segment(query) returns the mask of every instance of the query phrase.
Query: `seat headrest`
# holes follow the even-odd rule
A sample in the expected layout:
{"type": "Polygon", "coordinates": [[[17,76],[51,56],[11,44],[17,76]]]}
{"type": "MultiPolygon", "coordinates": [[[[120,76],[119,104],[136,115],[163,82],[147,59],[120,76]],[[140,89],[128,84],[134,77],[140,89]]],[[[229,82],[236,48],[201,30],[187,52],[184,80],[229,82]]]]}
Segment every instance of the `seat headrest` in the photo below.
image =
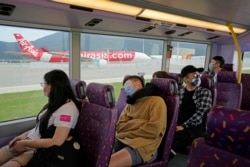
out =
{"type": "Polygon", "coordinates": [[[182,85],[183,83],[183,81],[180,75],[181,74],[175,73],[168,73],[168,78],[174,79],[176,81],[178,85],[182,85]]]}
{"type": "Polygon", "coordinates": [[[160,92],[158,93],[163,94],[170,96],[173,95],[177,95],[178,93],[178,87],[176,81],[174,79],[164,78],[154,78],[151,80],[151,84],[156,86],[160,92]]]}
{"type": "Polygon", "coordinates": [[[227,71],[235,71],[233,69],[234,65],[232,64],[223,64],[222,68],[227,71]]]}
{"type": "Polygon", "coordinates": [[[236,109],[232,109],[220,106],[214,106],[210,111],[208,115],[207,124],[207,142],[208,144],[220,149],[228,151],[243,157],[250,158],[250,112],[248,111],[236,109]]]}
{"type": "Polygon", "coordinates": [[[97,83],[96,83],[93,82],[88,84],[86,90],[86,94],[88,98],[89,102],[97,104],[108,108],[112,108],[115,104],[115,98],[114,89],[112,85],[97,83]]]}
{"type": "Polygon", "coordinates": [[[221,71],[223,72],[218,72],[217,77],[217,82],[230,83],[237,83],[237,76],[236,72],[228,71],[221,71]]]}
{"type": "Polygon", "coordinates": [[[76,98],[81,99],[85,99],[86,97],[86,82],[81,80],[75,79],[70,79],[70,81],[71,87],[76,98]]]}
{"type": "Polygon", "coordinates": [[[205,87],[203,88],[211,89],[214,85],[214,83],[212,77],[208,74],[202,74],[201,77],[201,82],[200,86],[205,87]]]}

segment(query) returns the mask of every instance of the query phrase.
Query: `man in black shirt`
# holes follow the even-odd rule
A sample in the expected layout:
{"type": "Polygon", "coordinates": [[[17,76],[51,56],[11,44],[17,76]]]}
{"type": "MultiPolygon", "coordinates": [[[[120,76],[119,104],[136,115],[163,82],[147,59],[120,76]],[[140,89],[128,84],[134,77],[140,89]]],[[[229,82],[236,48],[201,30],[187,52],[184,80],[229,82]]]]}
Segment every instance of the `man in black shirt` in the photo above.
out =
{"type": "Polygon", "coordinates": [[[181,76],[185,84],[184,88],[180,90],[180,96],[179,115],[176,130],[175,136],[173,141],[172,150],[177,153],[187,154],[187,146],[190,146],[195,138],[201,137],[203,135],[202,130],[202,123],[203,115],[205,115],[207,111],[209,111],[212,105],[212,98],[211,91],[207,89],[200,86],[201,81],[199,72],[201,72],[205,69],[201,68],[197,68],[191,65],[188,65],[181,70],[181,76]]]}

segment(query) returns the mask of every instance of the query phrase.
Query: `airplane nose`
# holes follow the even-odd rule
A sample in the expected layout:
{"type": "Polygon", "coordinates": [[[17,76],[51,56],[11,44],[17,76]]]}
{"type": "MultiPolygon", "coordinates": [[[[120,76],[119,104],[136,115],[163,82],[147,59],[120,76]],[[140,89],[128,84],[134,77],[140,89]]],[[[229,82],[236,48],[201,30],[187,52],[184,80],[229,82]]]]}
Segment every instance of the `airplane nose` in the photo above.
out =
{"type": "Polygon", "coordinates": [[[151,59],[147,54],[143,53],[141,53],[139,57],[140,57],[140,59],[146,60],[150,60],[151,59]]]}

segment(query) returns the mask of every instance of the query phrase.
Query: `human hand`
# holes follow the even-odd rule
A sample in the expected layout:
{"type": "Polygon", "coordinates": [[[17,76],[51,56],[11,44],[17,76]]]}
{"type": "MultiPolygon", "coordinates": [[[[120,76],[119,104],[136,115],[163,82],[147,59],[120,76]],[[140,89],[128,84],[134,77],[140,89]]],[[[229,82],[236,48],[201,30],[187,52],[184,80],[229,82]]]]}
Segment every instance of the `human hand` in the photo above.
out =
{"type": "Polygon", "coordinates": [[[10,148],[14,146],[14,145],[17,141],[22,140],[22,137],[20,136],[18,136],[16,137],[9,142],[9,146],[10,148]]]}
{"type": "Polygon", "coordinates": [[[180,131],[185,129],[184,128],[183,126],[176,126],[176,131],[180,131]]]}
{"type": "Polygon", "coordinates": [[[17,152],[17,153],[25,151],[26,147],[23,142],[22,140],[19,140],[15,142],[11,145],[13,146],[10,146],[10,151],[13,152],[17,152]]]}

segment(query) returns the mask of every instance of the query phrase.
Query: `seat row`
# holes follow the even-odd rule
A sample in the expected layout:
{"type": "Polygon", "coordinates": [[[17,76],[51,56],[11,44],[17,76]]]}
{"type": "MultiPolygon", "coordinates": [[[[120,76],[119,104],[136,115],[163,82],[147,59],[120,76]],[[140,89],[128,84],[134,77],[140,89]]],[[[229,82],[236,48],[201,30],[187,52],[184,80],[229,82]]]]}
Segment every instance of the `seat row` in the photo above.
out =
{"type": "MultiPolygon", "coordinates": [[[[112,85],[97,83],[89,83],[87,86],[85,81],[71,79],[71,85],[73,90],[79,102],[78,106],[80,111],[79,119],[76,128],[77,132],[81,139],[85,152],[85,160],[88,166],[101,166],[103,167],[108,166],[113,147],[113,144],[115,136],[115,125],[120,113],[117,109],[121,110],[125,107],[126,103],[126,96],[115,102],[114,94],[114,90],[112,85]]],[[[177,121],[178,116],[179,102],[179,97],[177,93],[178,88],[175,80],[169,79],[155,78],[157,79],[152,79],[151,84],[156,85],[156,95],[161,96],[166,103],[167,107],[167,130],[160,146],[158,156],[154,162],[150,164],[143,164],[144,167],[149,166],[165,167],[167,164],[169,155],[177,121]]]]}
{"type": "Polygon", "coordinates": [[[250,166],[250,111],[235,109],[219,106],[214,106],[210,111],[208,115],[207,124],[206,138],[201,138],[195,139],[190,150],[190,153],[188,158],[187,167],[201,166],[206,167],[206,166],[213,167],[221,166],[228,167],[243,167],[250,166]]]}
{"type": "MultiPolygon", "coordinates": [[[[71,80],[72,87],[76,96],[79,100],[80,114],[78,123],[76,128],[81,137],[83,146],[86,151],[86,162],[88,162],[89,166],[108,166],[112,151],[115,134],[115,123],[126,104],[126,96],[123,87],[117,102],[115,102],[114,94],[114,90],[111,85],[96,83],[91,83],[86,86],[85,81],[71,80]]],[[[192,145],[188,162],[188,166],[207,166],[210,161],[212,162],[213,166],[224,164],[224,166],[250,166],[249,157],[245,157],[250,155],[250,123],[250,111],[241,110],[220,105],[214,105],[214,106],[209,113],[206,127],[207,129],[207,138],[205,139],[200,138],[195,140],[192,145]]],[[[151,164],[145,164],[140,166],[165,166],[167,165],[178,116],[179,95],[177,95],[178,85],[175,79],[168,79],[156,78],[151,81],[157,88],[156,94],[162,97],[166,101],[168,116],[168,129],[159,148],[159,153],[156,161],[151,164]]],[[[218,83],[222,83],[227,84],[232,83],[237,85],[236,76],[235,72],[221,74],[218,75],[218,83]]],[[[229,97],[235,101],[236,94],[224,94],[223,97],[229,97]]],[[[228,90],[227,86],[221,84],[222,88],[226,88],[225,93],[230,93],[231,90],[228,90]]],[[[215,90],[215,97],[218,93],[218,84],[215,90]]],[[[243,76],[248,76],[242,78],[242,80],[247,79],[250,75],[242,75],[243,76]]],[[[222,102],[227,102],[222,97],[222,102]]]]}
{"type": "MultiPolygon", "coordinates": [[[[246,110],[250,110],[250,74],[241,74],[241,83],[237,83],[237,73],[232,71],[225,71],[223,72],[219,72],[217,76],[217,81],[218,82],[214,83],[213,80],[209,74],[203,73],[201,79],[201,86],[207,88],[212,91],[213,102],[213,106],[218,105],[225,106],[225,107],[242,109],[246,110]]],[[[169,73],[169,78],[176,80],[176,81],[178,85],[179,89],[182,88],[182,84],[183,84],[179,73],[169,73]]]]}
{"type": "Polygon", "coordinates": [[[77,98],[79,111],[80,111],[78,121],[76,127],[76,131],[81,141],[83,148],[84,152],[83,159],[85,165],[91,167],[95,167],[100,166],[104,167],[108,166],[110,158],[112,151],[115,134],[115,124],[117,120],[117,109],[114,107],[115,103],[114,90],[112,85],[95,83],[90,83],[86,86],[86,82],[81,80],[71,79],[71,86],[76,97],[77,98]]]}

